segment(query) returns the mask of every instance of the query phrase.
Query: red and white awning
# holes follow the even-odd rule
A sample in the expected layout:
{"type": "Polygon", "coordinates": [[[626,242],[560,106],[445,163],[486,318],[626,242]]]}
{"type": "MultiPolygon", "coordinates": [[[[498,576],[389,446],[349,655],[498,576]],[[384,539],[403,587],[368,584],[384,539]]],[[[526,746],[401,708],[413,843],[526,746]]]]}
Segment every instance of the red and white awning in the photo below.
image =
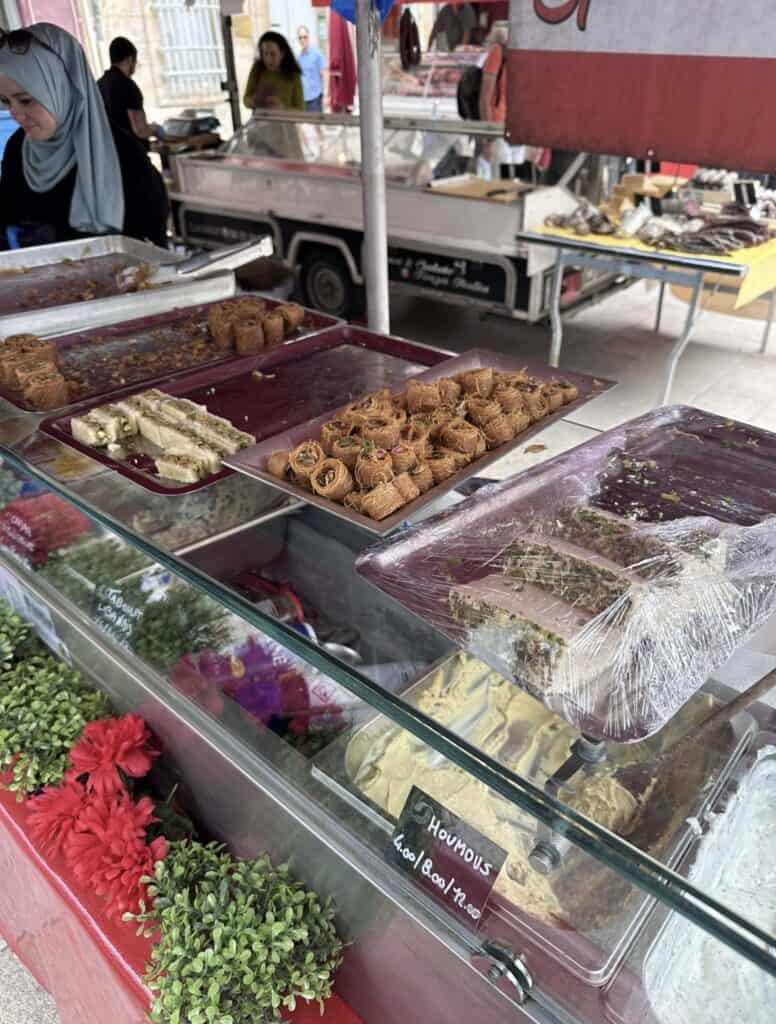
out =
{"type": "Polygon", "coordinates": [[[776,6],[768,0],[511,0],[507,128],[514,141],[573,150],[612,153],[763,171],[776,171],[776,6]]]}

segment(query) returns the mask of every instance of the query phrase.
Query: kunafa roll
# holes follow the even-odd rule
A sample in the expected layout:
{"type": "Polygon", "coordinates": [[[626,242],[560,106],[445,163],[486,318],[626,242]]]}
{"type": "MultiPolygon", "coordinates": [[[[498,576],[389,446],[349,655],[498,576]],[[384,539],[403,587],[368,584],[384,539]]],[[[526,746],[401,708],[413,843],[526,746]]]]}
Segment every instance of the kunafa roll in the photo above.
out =
{"type": "Polygon", "coordinates": [[[540,388],[548,406],[550,412],[556,411],[562,407],[564,403],[562,388],[558,382],[554,381],[545,384],[540,388]]]}
{"type": "Polygon", "coordinates": [[[451,378],[443,378],[438,381],[441,402],[443,406],[455,408],[460,400],[462,392],[462,387],[457,381],[451,378]]]}
{"type": "Polygon", "coordinates": [[[468,399],[466,403],[466,411],[469,417],[476,426],[482,427],[492,419],[502,413],[502,408],[498,401],[494,398],[487,399],[474,397],[468,399]]]}
{"type": "Polygon", "coordinates": [[[498,384],[495,388],[493,394],[493,398],[500,406],[502,411],[506,413],[511,413],[521,409],[524,405],[523,395],[515,385],[509,384],[498,384]]]}
{"type": "Polygon", "coordinates": [[[489,398],[493,392],[494,386],[494,371],[491,367],[486,367],[462,373],[457,379],[466,394],[482,398],[489,398]]]}
{"type": "Polygon", "coordinates": [[[509,414],[502,413],[487,423],[486,423],[482,429],[486,439],[488,449],[494,449],[514,439],[515,433],[514,426],[509,414]]]}
{"type": "Polygon", "coordinates": [[[352,423],[342,418],[337,418],[324,423],[321,428],[321,444],[324,450],[327,454],[332,455],[332,448],[335,442],[339,439],[350,435],[353,429],[352,423]]]}
{"type": "Polygon", "coordinates": [[[433,487],[435,482],[431,468],[424,462],[419,462],[409,473],[411,479],[418,488],[421,494],[425,493],[433,487]]]}
{"type": "Polygon", "coordinates": [[[562,391],[564,404],[568,404],[576,400],[579,396],[579,390],[577,386],[565,379],[561,379],[558,383],[562,391]]]}
{"type": "Polygon", "coordinates": [[[285,451],[278,451],[271,454],[267,460],[266,471],[277,478],[285,480],[288,479],[290,468],[289,452],[285,451]]]}
{"type": "Polygon", "coordinates": [[[362,513],[362,506],[363,496],[361,492],[354,490],[345,495],[343,504],[347,507],[360,514],[362,513]]]}
{"type": "Polygon", "coordinates": [[[364,423],[361,433],[365,440],[371,442],[380,448],[391,449],[399,442],[401,427],[394,419],[381,416],[376,416],[369,419],[364,423]]]}
{"type": "Polygon", "coordinates": [[[285,335],[285,323],[282,316],[274,312],[265,315],[262,323],[264,335],[265,343],[267,347],[278,345],[283,342],[285,335]]]}
{"type": "Polygon", "coordinates": [[[526,407],[524,407],[508,414],[514,430],[514,436],[516,436],[524,431],[531,425],[532,419],[526,407]]]}
{"type": "Polygon", "coordinates": [[[238,322],[234,325],[235,344],[237,352],[244,355],[257,353],[263,349],[265,344],[263,327],[261,321],[251,319],[238,322]]]}
{"type": "Polygon", "coordinates": [[[442,429],[440,433],[441,444],[446,448],[473,457],[478,445],[479,431],[477,427],[459,416],[450,420],[442,429]]]}
{"type": "Polygon", "coordinates": [[[300,328],[304,325],[305,317],[305,311],[303,307],[295,303],[285,303],[276,307],[273,311],[276,315],[280,315],[284,321],[285,331],[288,334],[300,328]]]}
{"type": "Polygon", "coordinates": [[[420,490],[407,471],[398,475],[394,479],[393,484],[402,496],[406,504],[415,500],[420,496],[420,490]]]}
{"type": "Polygon", "coordinates": [[[385,482],[378,485],[362,497],[361,504],[362,513],[377,521],[381,520],[397,511],[406,503],[402,495],[392,482],[385,482]]]}
{"type": "Polygon", "coordinates": [[[458,470],[456,460],[452,451],[441,448],[434,448],[426,463],[432,474],[433,478],[434,484],[439,484],[445,481],[455,474],[458,470]]]}
{"type": "Polygon", "coordinates": [[[410,446],[400,442],[390,449],[393,468],[396,474],[402,474],[412,469],[418,463],[418,456],[415,450],[410,446]]]}
{"type": "Polygon", "coordinates": [[[522,383],[519,387],[524,399],[525,405],[532,421],[535,422],[547,416],[549,412],[549,407],[543,393],[540,385],[528,383],[522,383]]]}
{"type": "Polygon", "coordinates": [[[341,461],[352,471],[355,469],[356,463],[363,447],[363,441],[359,437],[353,436],[344,436],[336,439],[332,444],[330,454],[333,457],[341,461]]]}
{"type": "Polygon", "coordinates": [[[335,458],[326,458],[316,466],[310,478],[313,491],[317,494],[333,501],[342,502],[345,498],[354,488],[354,480],[348,467],[341,461],[335,458]]]}
{"type": "Polygon", "coordinates": [[[435,441],[438,440],[444,427],[455,418],[454,410],[441,407],[428,414],[430,422],[430,438],[435,441]]]}
{"type": "Polygon", "coordinates": [[[325,452],[318,442],[311,440],[307,440],[296,447],[289,456],[290,469],[298,480],[308,481],[317,465],[326,458],[325,452]]]}
{"type": "Polygon", "coordinates": [[[381,484],[390,482],[394,478],[394,473],[390,454],[386,450],[366,445],[358,457],[355,467],[355,477],[361,489],[371,489],[381,484]]]}
{"type": "Polygon", "coordinates": [[[414,380],[409,380],[406,391],[407,408],[410,414],[426,412],[431,412],[441,405],[440,389],[437,382],[425,382],[414,380]]]}
{"type": "Polygon", "coordinates": [[[419,459],[423,459],[427,455],[430,450],[429,434],[427,425],[420,425],[410,422],[402,428],[400,435],[400,444],[405,445],[413,449],[419,459]]]}

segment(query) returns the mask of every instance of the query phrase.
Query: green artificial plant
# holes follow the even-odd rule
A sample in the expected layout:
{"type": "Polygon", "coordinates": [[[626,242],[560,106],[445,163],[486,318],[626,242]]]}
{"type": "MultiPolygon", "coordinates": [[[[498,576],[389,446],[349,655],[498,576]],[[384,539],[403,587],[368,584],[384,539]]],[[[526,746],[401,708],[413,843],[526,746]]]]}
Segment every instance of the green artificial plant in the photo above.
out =
{"type": "Polygon", "coordinates": [[[280,1020],[283,1006],[293,1012],[299,999],[322,1002],[331,995],[332,976],[341,962],[343,946],[335,930],[333,907],[292,878],[286,865],[275,867],[266,856],[253,860],[236,860],[220,845],[185,841],[172,843],[167,858],[156,865],[154,878],[146,880],[153,908],[126,919],[139,921],[141,931],[148,926],[149,934],[158,927],[161,935],[145,974],[148,985],[156,994],[150,1018],[158,1024],[266,1024],[280,1020]]]}

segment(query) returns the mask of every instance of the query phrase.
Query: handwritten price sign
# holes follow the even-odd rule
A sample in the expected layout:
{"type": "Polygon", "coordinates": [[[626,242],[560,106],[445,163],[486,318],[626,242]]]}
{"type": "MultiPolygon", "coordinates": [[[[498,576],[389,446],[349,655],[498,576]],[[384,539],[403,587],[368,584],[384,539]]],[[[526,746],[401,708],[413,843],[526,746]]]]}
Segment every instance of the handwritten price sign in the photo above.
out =
{"type": "Polygon", "coordinates": [[[424,890],[444,905],[475,931],[478,927],[485,905],[506,858],[506,851],[485,837],[417,787],[413,787],[404,806],[386,854],[386,859],[412,878],[424,890]]]}

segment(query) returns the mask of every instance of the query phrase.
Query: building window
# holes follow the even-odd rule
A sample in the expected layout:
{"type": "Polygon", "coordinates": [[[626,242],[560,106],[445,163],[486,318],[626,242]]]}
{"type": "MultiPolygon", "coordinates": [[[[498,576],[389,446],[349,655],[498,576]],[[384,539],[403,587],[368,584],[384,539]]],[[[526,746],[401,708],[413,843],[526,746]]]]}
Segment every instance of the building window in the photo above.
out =
{"type": "Polygon", "coordinates": [[[190,101],[217,96],[221,93],[221,84],[226,76],[220,21],[220,0],[196,0],[188,6],[183,0],[153,0],[153,7],[157,14],[164,65],[162,74],[165,84],[165,93],[171,98],[183,98],[190,101]]]}

